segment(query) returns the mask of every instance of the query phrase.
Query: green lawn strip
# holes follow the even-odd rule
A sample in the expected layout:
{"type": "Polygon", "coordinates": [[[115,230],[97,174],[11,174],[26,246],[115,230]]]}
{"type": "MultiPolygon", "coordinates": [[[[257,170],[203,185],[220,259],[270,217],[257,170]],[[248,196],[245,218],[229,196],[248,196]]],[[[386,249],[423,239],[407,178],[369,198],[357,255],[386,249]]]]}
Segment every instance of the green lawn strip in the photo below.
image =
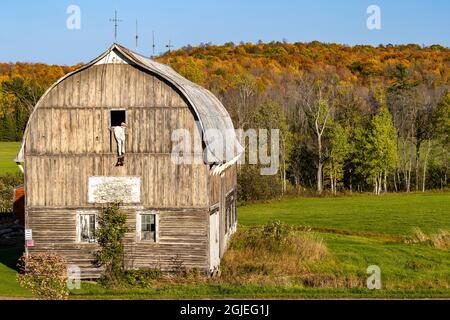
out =
{"type": "Polygon", "coordinates": [[[450,288],[450,251],[419,244],[408,244],[396,242],[387,242],[377,239],[365,238],[357,236],[347,236],[334,234],[318,233],[318,237],[323,239],[329,251],[329,256],[323,261],[311,266],[311,272],[318,273],[360,276],[364,279],[368,276],[366,272],[368,266],[377,265],[381,268],[382,284],[385,289],[431,289],[450,288]]]}
{"type": "Polygon", "coordinates": [[[31,292],[25,289],[21,288],[16,280],[16,265],[18,260],[22,253],[23,247],[6,247],[0,248],[0,296],[25,297],[32,296],[31,292]]]}
{"type": "Polygon", "coordinates": [[[309,288],[302,286],[271,286],[243,285],[239,286],[222,284],[210,285],[167,285],[157,289],[139,289],[117,290],[107,290],[97,284],[89,283],[90,284],[83,283],[81,290],[73,290],[70,297],[72,299],[228,299],[250,299],[255,298],[268,299],[272,298],[289,299],[330,298],[398,298],[402,299],[411,298],[446,298],[450,297],[450,289],[427,289],[405,290],[384,290],[352,289],[309,288]]]}
{"type": "Polygon", "coordinates": [[[14,161],[16,155],[20,148],[20,142],[0,142],[0,174],[9,173],[14,173],[19,171],[17,165],[14,161]]]}
{"type": "Polygon", "coordinates": [[[238,211],[239,223],[246,225],[257,224],[263,224],[269,221],[278,220],[294,225],[308,226],[318,230],[338,230],[342,233],[366,235],[384,234],[396,237],[410,235],[414,227],[420,227],[425,233],[432,233],[442,229],[450,230],[450,193],[429,193],[421,194],[391,194],[379,196],[367,195],[321,198],[299,198],[289,199],[267,203],[252,204],[239,207],[238,211]]]}

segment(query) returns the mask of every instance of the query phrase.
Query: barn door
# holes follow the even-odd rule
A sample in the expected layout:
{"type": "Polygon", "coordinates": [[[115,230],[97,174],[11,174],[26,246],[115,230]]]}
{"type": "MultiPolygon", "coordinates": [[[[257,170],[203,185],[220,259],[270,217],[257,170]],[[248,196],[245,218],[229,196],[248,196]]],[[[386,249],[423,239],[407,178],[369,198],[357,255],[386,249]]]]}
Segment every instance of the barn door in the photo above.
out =
{"type": "Polygon", "coordinates": [[[217,268],[220,262],[220,249],[219,236],[220,238],[219,229],[220,224],[219,221],[219,208],[215,208],[214,210],[211,210],[209,218],[210,234],[210,270],[213,271],[217,268]]]}

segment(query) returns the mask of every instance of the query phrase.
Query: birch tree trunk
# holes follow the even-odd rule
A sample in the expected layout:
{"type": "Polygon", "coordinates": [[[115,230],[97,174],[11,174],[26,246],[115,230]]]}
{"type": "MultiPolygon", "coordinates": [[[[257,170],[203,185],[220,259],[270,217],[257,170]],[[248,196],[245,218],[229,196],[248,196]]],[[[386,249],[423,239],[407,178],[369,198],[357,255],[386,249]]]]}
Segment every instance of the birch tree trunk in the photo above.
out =
{"type": "Polygon", "coordinates": [[[380,195],[382,191],[383,186],[382,185],[382,172],[380,172],[378,176],[378,195],[380,195]]]}
{"type": "Polygon", "coordinates": [[[411,190],[411,177],[412,165],[412,161],[410,160],[408,164],[408,166],[406,174],[407,174],[406,181],[406,192],[410,192],[411,190]]]}
{"type": "Polygon", "coordinates": [[[319,194],[321,194],[323,190],[322,177],[322,170],[323,164],[321,163],[318,164],[317,177],[317,190],[319,194]]]}
{"type": "Polygon", "coordinates": [[[317,140],[318,146],[318,158],[317,179],[317,191],[320,195],[321,194],[323,190],[323,163],[322,142],[322,137],[324,126],[322,130],[320,130],[319,125],[317,119],[315,123],[316,129],[317,140]]]}
{"type": "Polygon", "coordinates": [[[420,160],[420,152],[421,142],[417,142],[416,144],[415,157],[415,190],[418,191],[419,189],[419,172],[420,166],[419,168],[420,160]]]}
{"type": "Polygon", "coordinates": [[[388,171],[384,170],[384,193],[387,193],[387,172],[388,171]]]}
{"type": "Polygon", "coordinates": [[[398,173],[396,168],[396,172],[394,172],[393,176],[393,180],[395,192],[398,192],[397,181],[396,177],[398,173]]]}
{"type": "Polygon", "coordinates": [[[337,183],[336,174],[335,172],[334,181],[334,192],[336,196],[337,193],[337,183]]]}

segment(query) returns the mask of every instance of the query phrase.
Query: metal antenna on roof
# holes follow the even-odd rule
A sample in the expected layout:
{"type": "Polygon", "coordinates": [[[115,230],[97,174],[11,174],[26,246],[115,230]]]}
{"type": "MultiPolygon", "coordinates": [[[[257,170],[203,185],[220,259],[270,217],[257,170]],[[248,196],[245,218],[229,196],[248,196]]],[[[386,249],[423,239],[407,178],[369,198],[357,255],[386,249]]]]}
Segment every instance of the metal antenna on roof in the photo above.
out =
{"type": "Polygon", "coordinates": [[[155,33],[156,32],[152,31],[152,57],[155,57],[155,33]]]}
{"type": "Polygon", "coordinates": [[[139,39],[138,32],[138,21],[136,18],[136,33],[135,37],[136,45],[136,49],[138,46],[138,37],[139,39]]]}
{"type": "Polygon", "coordinates": [[[109,18],[110,22],[114,22],[115,31],[114,36],[116,42],[117,40],[117,36],[118,22],[122,22],[122,20],[120,19],[118,19],[117,14],[117,10],[115,10],[115,17],[110,19],[109,18]]]}
{"type": "Polygon", "coordinates": [[[171,40],[169,40],[169,43],[165,46],[168,48],[169,54],[171,52],[171,48],[175,47],[172,45],[171,44],[171,40]]]}

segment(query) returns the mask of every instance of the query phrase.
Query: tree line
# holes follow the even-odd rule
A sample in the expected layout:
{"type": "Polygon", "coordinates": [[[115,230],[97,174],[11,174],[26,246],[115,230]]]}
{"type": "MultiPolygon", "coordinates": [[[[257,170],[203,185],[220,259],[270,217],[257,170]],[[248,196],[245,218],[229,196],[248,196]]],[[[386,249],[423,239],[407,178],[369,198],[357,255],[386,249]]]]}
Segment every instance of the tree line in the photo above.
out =
{"type": "MultiPolygon", "coordinates": [[[[449,80],[450,49],[437,45],[422,47],[417,45],[353,46],[315,42],[307,43],[263,42],[235,44],[231,42],[222,45],[202,44],[196,47],[188,46],[167,53],[155,59],[167,64],[192,81],[206,87],[218,96],[230,113],[236,128],[280,128],[280,171],[276,176],[260,176],[258,166],[241,165],[239,169],[239,195],[242,200],[270,199],[288,193],[311,193],[372,192],[376,194],[393,191],[399,192],[424,191],[428,189],[444,189],[449,187],[449,165],[450,107],[449,80]]],[[[46,89],[61,76],[77,67],[18,63],[14,64],[0,64],[0,140],[20,140],[31,109],[46,89]]]]}
{"type": "Polygon", "coordinates": [[[205,44],[195,47],[189,46],[166,54],[159,58],[189,79],[208,88],[220,98],[228,109],[237,128],[279,128],[281,132],[280,155],[281,170],[278,176],[270,177],[260,176],[256,167],[242,166],[239,171],[240,196],[243,200],[270,199],[290,192],[303,193],[371,192],[378,194],[391,191],[406,192],[449,188],[449,164],[450,98],[449,94],[450,50],[438,45],[423,47],[416,45],[347,46],[338,44],[269,42],[243,43],[237,45],[231,42],[221,46],[205,44]]]}

